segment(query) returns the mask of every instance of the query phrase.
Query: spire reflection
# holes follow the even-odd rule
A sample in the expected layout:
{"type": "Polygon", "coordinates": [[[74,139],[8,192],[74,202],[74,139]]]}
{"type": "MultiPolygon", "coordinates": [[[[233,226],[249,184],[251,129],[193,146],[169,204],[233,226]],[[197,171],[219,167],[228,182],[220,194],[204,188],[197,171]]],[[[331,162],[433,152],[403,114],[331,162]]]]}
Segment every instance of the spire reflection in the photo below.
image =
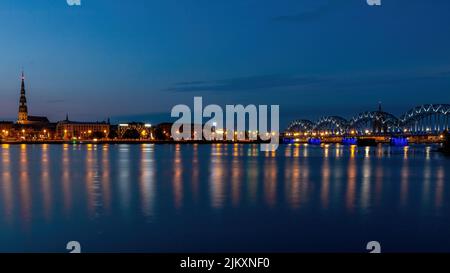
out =
{"type": "Polygon", "coordinates": [[[13,196],[13,185],[11,175],[11,171],[10,148],[10,144],[3,144],[2,147],[2,178],[0,186],[3,192],[3,196],[4,212],[5,217],[4,219],[7,224],[12,224],[13,218],[14,203],[13,196]]]}
{"type": "Polygon", "coordinates": [[[27,144],[20,144],[20,170],[19,183],[20,189],[21,211],[21,217],[24,223],[28,226],[31,220],[32,216],[32,203],[30,187],[28,164],[28,159],[27,144]]]}

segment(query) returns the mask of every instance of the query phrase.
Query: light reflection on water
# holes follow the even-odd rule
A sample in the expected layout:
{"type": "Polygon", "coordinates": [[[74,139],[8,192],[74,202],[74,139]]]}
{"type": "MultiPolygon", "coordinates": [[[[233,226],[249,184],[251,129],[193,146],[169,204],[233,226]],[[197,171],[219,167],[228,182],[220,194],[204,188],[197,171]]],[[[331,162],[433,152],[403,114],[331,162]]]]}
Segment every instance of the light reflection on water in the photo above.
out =
{"type": "Polygon", "coordinates": [[[278,152],[259,152],[259,145],[152,145],[5,145],[0,146],[0,192],[0,251],[64,251],[63,242],[71,240],[82,240],[91,251],[307,251],[359,250],[361,242],[383,238],[390,241],[391,250],[401,250],[415,245],[408,240],[417,240],[417,250],[450,251],[450,239],[440,238],[450,231],[450,210],[449,191],[450,159],[436,152],[434,146],[416,146],[397,148],[388,146],[366,147],[335,145],[318,146],[302,144],[280,146],[278,152]]]}

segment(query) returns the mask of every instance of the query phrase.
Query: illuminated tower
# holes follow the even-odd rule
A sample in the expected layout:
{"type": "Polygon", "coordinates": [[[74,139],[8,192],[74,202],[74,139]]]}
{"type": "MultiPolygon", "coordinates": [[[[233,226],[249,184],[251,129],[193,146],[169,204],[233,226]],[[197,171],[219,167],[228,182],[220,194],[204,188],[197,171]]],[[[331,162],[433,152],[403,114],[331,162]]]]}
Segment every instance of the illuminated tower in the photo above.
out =
{"type": "Polygon", "coordinates": [[[379,103],[378,110],[374,116],[373,125],[373,133],[378,133],[378,134],[382,133],[386,133],[388,128],[387,127],[385,114],[382,109],[382,105],[380,101],[379,103]]]}
{"type": "Polygon", "coordinates": [[[22,71],[21,84],[20,99],[19,104],[18,121],[16,121],[20,124],[24,124],[28,122],[28,114],[27,103],[25,93],[25,79],[24,74],[22,71]]]}

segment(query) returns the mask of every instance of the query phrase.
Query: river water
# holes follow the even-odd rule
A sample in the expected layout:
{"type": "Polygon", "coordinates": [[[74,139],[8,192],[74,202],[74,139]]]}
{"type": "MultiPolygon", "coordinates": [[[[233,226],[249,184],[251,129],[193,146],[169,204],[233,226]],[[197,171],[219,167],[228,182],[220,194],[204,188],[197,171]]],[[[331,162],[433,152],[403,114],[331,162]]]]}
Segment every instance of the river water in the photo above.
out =
{"type": "Polygon", "coordinates": [[[0,145],[0,252],[67,252],[66,245],[69,241],[79,241],[83,252],[364,252],[368,241],[380,241],[383,252],[412,251],[450,251],[450,158],[436,152],[437,146],[418,145],[407,147],[378,146],[369,148],[338,145],[283,145],[275,152],[260,152],[258,145],[235,144],[191,145],[67,145],[0,145]]]}

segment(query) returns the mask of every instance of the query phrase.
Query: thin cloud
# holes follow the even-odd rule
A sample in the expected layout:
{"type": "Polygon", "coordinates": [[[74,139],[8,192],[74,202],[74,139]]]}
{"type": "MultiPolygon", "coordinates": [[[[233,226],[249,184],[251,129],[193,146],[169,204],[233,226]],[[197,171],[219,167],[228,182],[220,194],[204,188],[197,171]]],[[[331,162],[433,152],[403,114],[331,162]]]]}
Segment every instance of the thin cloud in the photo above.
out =
{"type": "Polygon", "coordinates": [[[273,75],[264,75],[245,77],[241,77],[211,81],[195,81],[178,83],[173,87],[166,89],[166,91],[181,92],[190,92],[213,91],[248,91],[266,89],[279,88],[296,87],[305,86],[322,83],[326,80],[322,77],[318,78],[313,76],[305,76],[279,75],[275,74],[273,75]]]}
{"type": "Polygon", "coordinates": [[[337,75],[313,75],[305,76],[276,74],[268,75],[261,75],[246,77],[240,77],[209,81],[202,81],[180,82],[171,87],[164,90],[171,92],[240,92],[244,91],[248,92],[269,90],[284,91],[289,90],[299,92],[316,90],[326,92],[327,90],[332,91],[357,90],[361,91],[368,90],[373,90],[374,88],[395,87],[401,84],[410,84],[429,83],[450,80],[450,68],[438,68],[436,69],[430,69],[400,72],[354,73],[349,73],[337,75]]]}

